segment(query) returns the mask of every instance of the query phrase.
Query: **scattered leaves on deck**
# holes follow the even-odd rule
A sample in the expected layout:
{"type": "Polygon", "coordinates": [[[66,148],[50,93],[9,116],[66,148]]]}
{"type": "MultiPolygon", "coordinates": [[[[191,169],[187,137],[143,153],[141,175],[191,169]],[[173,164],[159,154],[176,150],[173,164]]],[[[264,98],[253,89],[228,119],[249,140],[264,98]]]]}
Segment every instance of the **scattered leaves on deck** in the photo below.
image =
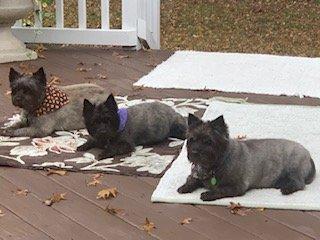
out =
{"type": "Polygon", "coordinates": [[[27,196],[29,192],[28,189],[18,189],[14,192],[12,192],[16,195],[20,195],[27,196]]]}
{"type": "Polygon", "coordinates": [[[190,224],[192,220],[192,218],[188,217],[186,218],[185,218],[179,223],[182,225],[186,224],[190,224]]]}
{"type": "Polygon", "coordinates": [[[1,209],[0,210],[0,217],[3,217],[5,215],[1,209]]]}
{"type": "Polygon", "coordinates": [[[114,215],[118,215],[122,213],[123,213],[123,211],[125,210],[121,209],[110,207],[110,205],[107,205],[105,211],[107,211],[109,214],[114,215]]]}
{"type": "Polygon", "coordinates": [[[143,230],[149,233],[150,234],[153,229],[156,229],[155,224],[152,222],[147,218],[145,220],[145,224],[142,226],[143,230]]]}
{"type": "Polygon", "coordinates": [[[227,207],[229,208],[231,213],[235,215],[244,216],[245,216],[252,210],[250,209],[249,209],[242,207],[240,203],[238,203],[230,202],[230,205],[227,207]]]}
{"type": "Polygon", "coordinates": [[[87,185],[88,186],[98,186],[96,185],[101,184],[101,180],[100,179],[102,176],[102,174],[98,173],[99,174],[95,174],[92,178],[92,181],[88,182],[87,185]]]}
{"type": "Polygon", "coordinates": [[[51,168],[47,169],[47,174],[46,175],[48,176],[54,174],[62,176],[65,176],[67,172],[68,171],[62,170],[58,170],[50,169],[51,168]]]}
{"type": "Polygon", "coordinates": [[[67,200],[66,199],[65,197],[66,193],[54,193],[51,197],[44,201],[44,202],[47,206],[51,206],[52,204],[57,203],[63,200],[67,200]]]}
{"type": "Polygon", "coordinates": [[[105,199],[105,200],[111,197],[114,197],[112,198],[116,197],[118,192],[117,193],[117,188],[106,188],[108,189],[104,189],[98,192],[97,197],[97,199],[105,199]]]}

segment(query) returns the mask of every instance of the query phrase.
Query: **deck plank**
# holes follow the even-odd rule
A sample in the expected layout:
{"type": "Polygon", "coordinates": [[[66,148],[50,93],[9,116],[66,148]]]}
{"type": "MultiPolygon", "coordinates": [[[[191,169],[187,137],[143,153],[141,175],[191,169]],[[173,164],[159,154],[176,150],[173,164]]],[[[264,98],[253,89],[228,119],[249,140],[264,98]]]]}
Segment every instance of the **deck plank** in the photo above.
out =
{"type": "MultiPolygon", "coordinates": [[[[19,197],[12,194],[12,191],[16,191],[17,188],[27,188],[22,184],[14,184],[3,176],[3,169],[1,169],[0,179],[1,191],[1,204],[26,222],[45,233],[52,238],[61,240],[66,239],[94,239],[100,240],[106,238],[102,238],[93,233],[64,215],[56,211],[54,208],[45,206],[39,197],[32,192],[26,197],[19,197]]],[[[20,175],[14,174],[14,178],[17,179],[24,173],[18,173],[20,175]]],[[[31,183],[28,179],[25,181],[31,183]]],[[[30,187],[29,191],[33,191],[30,187]]],[[[43,186],[44,189],[47,186],[43,186]]]]}
{"type": "MultiPolygon", "coordinates": [[[[106,179],[106,181],[103,180],[103,185],[95,187],[88,187],[84,184],[90,180],[92,175],[84,174],[71,173],[64,177],[54,176],[49,176],[52,180],[68,188],[89,201],[102,208],[105,208],[109,203],[111,207],[123,209],[123,215],[117,215],[126,222],[141,229],[146,217],[156,224],[156,229],[152,231],[152,235],[160,239],[172,239],[178,236],[182,239],[184,238],[211,239],[203,236],[201,232],[186,228],[180,225],[180,223],[156,211],[145,204],[145,202],[141,203],[139,199],[128,196],[127,192],[123,190],[125,183],[121,182],[118,184],[111,184],[115,182],[111,180],[116,176],[112,175],[106,179]],[[119,193],[116,198],[105,201],[97,200],[96,197],[98,191],[108,187],[117,187],[119,193]]],[[[136,191],[137,186],[131,191],[136,191]]]]}
{"type": "MultiPolygon", "coordinates": [[[[21,188],[29,189],[39,200],[43,200],[55,193],[67,193],[66,198],[68,199],[58,204],[53,204],[50,208],[61,215],[69,218],[69,221],[73,221],[82,227],[84,226],[97,236],[95,238],[81,235],[81,238],[86,239],[98,239],[97,237],[104,239],[151,239],[148,235],[142,231],[135,228],[129,225],[112,215],[107,215],[105,211],[101,211],[101,209],[88,201],[87,201],[60,185],[56,184],[47,177],[40,174],[39,172],[21,169],[18,177],[15,170],[9,168],[5,170],[0,169],[0,175],[4,178],[13,183],[21,188]]],[[[69,229],[74,233],[78,231],[69,229]]],[[[50,216],[51,225],[53,220],[50,216]]],[[[43,203],[42,207],[46,207],[43,203]]]]}
{"type": "MultiPolygon", "coordinates": [[[[293,229],[287,227],[287,225],[279,224],[279,221],[273,219],[265,215],[269,210],[263,212],[253,211],[248,214],[248,215],[243,217],[239,216],[232,215],[226,207],[199,205],[195,206],[206,211],[214,216],[218,217],[229,223],[239,227],[245,229],[250,232],[255,234],[263,239],[267,240],[280,239],[301,239],[301,233],[293,229]]],[[[139,179],[149,184],[155,188],[158,184],[158,180],[146,177],[144,177],[139,179]]],[[[305,239],[311,239],[316,236],[310,236],[310,234],[308,238],[306,234],[305,239]]],[[[300,220],[303,221],[303,218],[300,220]]]]}
{"type": "Polygon", "coordinates": [[[202,233],[211,239],[232,239],[236,236],[239,239],[260,239],[260,237],[249,232],[245,229],[240,228],[211,215],[200,209],[196,208],[191,205],[171,204],[155,204],[150,202],[151,195],[154,189],[153,187],[139,180],[139,178],[121,177],[114,176],[110,177],[108,176],[102,181],[106,184],[121,185],[120,191],[121,189],[127,196],[140,202],[147,208],[160,213],[167,217],[172,219],[179,224],[185,217],[190,217],[196,220],[191,224],[185,225],[185,227],[189,228],[202,233]]]}
{"type": "Polygon", "coordinates": [[[39,240],[52,240],[53,238],[43,232],[39,230],[27,223],[17,216],[12,212],[1,204],[0,205],[0,209],[4,212],[4,216],[0,218],[0,239],[23,239],[28,240],[26,239],[39,240]]]}
{"type": "MultiPolygon", "coordinates": [[[[13,226],[20,224],[22,229],[35,234],[32,239],[42,239],[72,239],[108,239],[112,237],[125,236],[134,239],[148,238],[165,239],[294,239],[319,239],[319,227],[320,212],[311,212],[268,210],[261,213],[255,213],[242,217],[231,215],[224,207],[183,205],[173,204],[152,204],[149,199],[159,179],[147,178],[140,178],[106,175],[103,181],[104,186],[117,186],[121,192],[116,199],[105,201],[98,201],[95,197],[97,188],[86,188],[84,181],[91,176],[75,172],[65,177],[53,176],[47,177],[38,172],[18,169],[0,168],[0,182],[1,186],[0,201],[0,207],[6,211],[6,216],[0,219],[0,240],[24,238],[21,231],[13,226]],[[42,199],[48,197],[53,191],[66,191],[68,200],[48,208],[42,204],[42,199]],[[141,231],[141,226],[144,222],[145,217],[149,217],[157,226],[150,236],[141,231]],[[103,210],[109,202],[114,208],[123,208],[126,213],[122,216],[111,216],[103,210]],[[19,186],[33,191],[24,199],[8,194],[19,186]],[[191,217],[195,220],[190,224],[182,226],[178,223],[185,217],[191,217]],[[5,228],[14,237],[10,238],[2,232],[1,228],[5,228]]],[[[158,64],[169,57],[173,53],[168,51],[135,51],[129,52],[119,49],[107,49],[72,47],[65,48],[55,47],[43,52],[47,59],[24,62],[35,69],[43,65],[48,76],[52,74],[62,78],[62,85],[88,82],[97,83],[117,95],[128,95],[134,98],[158,98],[173,97],[190,98],[219,96],[248,98],[248,102],[275,104],[285,104],[320,105],[320,99],[291,97],[236,93],[225,93],[217,91],[197,91],[170,89],[133,88],[132,83],[149,72],[158,64]],[[85,66],[93,69],[88,72],[80,72],[76,70],[79,62],[84,62],[85,66]],[[99,73],[106,75],[108,79],[87,79],[99,73]],[[129,55],[129,58],[120,58],[113,55],[114,51],[121,55],[129,55]],[[102,65],[93,65],[100,62],[102,65]]],[[[9,88],[8,74],[10,65],[18,68],[20,63],[0,64],[0,102],[5,108],[0,108],[0,118],[8,117],[16,110],[11,103],[10,97],[4,94],[9,88]]],[[[25,239],[30,239],[28,234],[25,239]]]]}

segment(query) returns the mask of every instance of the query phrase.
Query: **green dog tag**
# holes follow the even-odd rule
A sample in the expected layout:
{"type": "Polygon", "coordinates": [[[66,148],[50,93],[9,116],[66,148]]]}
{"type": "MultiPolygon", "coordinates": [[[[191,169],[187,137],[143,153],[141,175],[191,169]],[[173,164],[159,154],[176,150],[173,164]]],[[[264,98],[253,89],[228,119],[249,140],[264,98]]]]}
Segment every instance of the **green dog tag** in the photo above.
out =
{"type": "Polygon", "coordinates": [[[210,183],[213,187],[214,186],[217,184],[217,180],[216,177],[212,177],[210,181],[210,183]]]}

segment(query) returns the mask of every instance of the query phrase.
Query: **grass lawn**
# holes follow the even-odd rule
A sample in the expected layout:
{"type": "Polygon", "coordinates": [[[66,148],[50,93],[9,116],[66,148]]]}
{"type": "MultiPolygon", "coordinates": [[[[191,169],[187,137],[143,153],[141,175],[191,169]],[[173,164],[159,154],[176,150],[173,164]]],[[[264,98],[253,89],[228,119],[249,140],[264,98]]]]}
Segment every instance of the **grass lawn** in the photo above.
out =
{"type": "MultiPolygon", "coordinates": [[[[210,51],[261,53],[267,53],[289,55],[312,56],[320,56],[320,0],[265,0],[261,1],[253,0],[161,0],[161,43],[162,49],[176,50],[181,49],[188,49],[210,51]]],[[[87,0],[88,27],[100,27],[100,0],[87,0]]],[[[65,20],[66,26],[77,27],[77,0],[67,0],[65,4],[65,20]]],[[[121,9],[120,0],[110,0],[111,6],[111,27],[121,27],[121,9]]],[[[54,6],[48,5],[44,7],[45,13],[44,22],[46,26],[54,26],[54,6]]]]}

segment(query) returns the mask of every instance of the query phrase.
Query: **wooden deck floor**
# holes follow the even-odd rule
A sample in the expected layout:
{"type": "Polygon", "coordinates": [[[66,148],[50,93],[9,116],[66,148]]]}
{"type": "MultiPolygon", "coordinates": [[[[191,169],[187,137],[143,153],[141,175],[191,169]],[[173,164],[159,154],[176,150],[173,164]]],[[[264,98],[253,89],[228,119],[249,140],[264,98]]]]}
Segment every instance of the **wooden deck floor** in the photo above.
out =
{"type": "MultiPolygon", "coordinates": [[[[150,199],[151,195],[160,179],[137,177],[129,177],[113,175],[104,175],[102,179],[102,186],[92,187],[87,187],[86,182],[91,178],[91,174],[69,173],[65,176],[52,175],[48,177],[44,172],[19,169],[0,168],[0,209],[5,215],[0,218],[0,240],[15,239],[39,240],[50,239],[73,240],[114,239],[198,239],[245,239],[320,239],[320,212],[266,210],[261,212],[253,211],[247,216],[240,216],[232,215],[226,207],[168,204],[151,204],[150,199]],[[118,187],[119,195],[114,199],[105,201],[96,199],[97,192],[104,187],[118,187]],[[49,207],[43,204],[43,200],[56,192],[67,193],[66,200],[49,207]],[[147,216],[157,226],[150,235],[141,229],[147,216]],[[104,210],[109,203],[112,208],[123,209],[122,213],[115,215],[111,214],[104,210]],[[13,193],[18,189],[28,189],[30,193],[26,196],[17,195],[13,193]],[[194,220],[189,224],[180,225],[180,221],[188,216],[194,220]]],[[[170,52],[163,51],[145,52],[127,52],[115,49],[106,50],[93,48],[53,48],[43,53],[46,58],[26,63],[20,67],[27,66],[34,69],[40,66],[44,66],[47,73],[60,77],[63,85],[91,81],[108,88],[116,95],[128,95],[132,97],[209,97],[215,95],[249,97],[249,101],[256,102],[282,103],[316,105],[320,104],[320,100],[309,98],[305,99],[256,95],[221,93],[213,91],[204,91],[134,89],[131,84],[154,68],[154,65],[158,64],[170,56],[170,52]],[[105,75],[107,79],[91,79],[99,73],[105,75]],[[93,69],[87,72],[76,71],[77,67],[93,69]],[[129,58],[123,58],[116,55],[129,55],[129,58]]],[[[10,103],[10,99],[5,93],[8,88],[8,81],[7,77],[10,66],[19,66],[19,64],[1,64],[0,69],[0,117],[3,118],[11,115],[14,110],[10,103]]]]}

